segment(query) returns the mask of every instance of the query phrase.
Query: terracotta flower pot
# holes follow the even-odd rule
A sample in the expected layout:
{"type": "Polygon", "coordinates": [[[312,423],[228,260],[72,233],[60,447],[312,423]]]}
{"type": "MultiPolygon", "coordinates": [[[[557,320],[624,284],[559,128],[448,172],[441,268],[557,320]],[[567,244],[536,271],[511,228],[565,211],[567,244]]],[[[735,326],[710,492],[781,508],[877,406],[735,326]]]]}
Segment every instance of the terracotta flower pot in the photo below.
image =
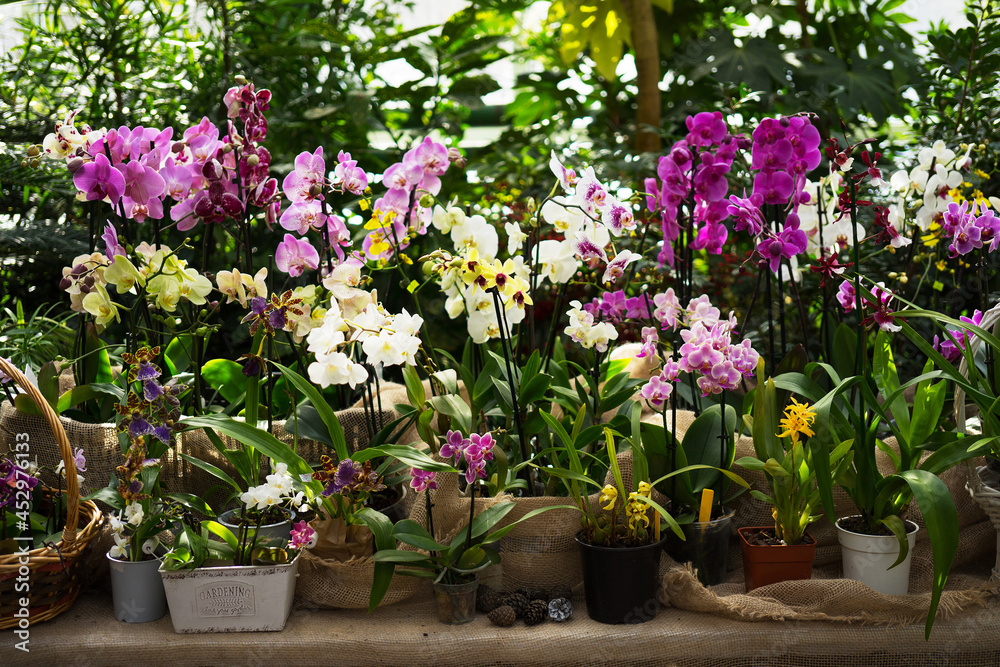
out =
{"type": "Polygon", "coordinates": [[[794,545],[753,545],[748,542],[748,536],[764,530],[774,530],[771,525],[761,527],[743,527],[738,530],[743,558],[746,592],[770,584],[782,581],[810,579],[816,546],[816,542],[808,532],[804,533],[811,542],[794,545]]]}

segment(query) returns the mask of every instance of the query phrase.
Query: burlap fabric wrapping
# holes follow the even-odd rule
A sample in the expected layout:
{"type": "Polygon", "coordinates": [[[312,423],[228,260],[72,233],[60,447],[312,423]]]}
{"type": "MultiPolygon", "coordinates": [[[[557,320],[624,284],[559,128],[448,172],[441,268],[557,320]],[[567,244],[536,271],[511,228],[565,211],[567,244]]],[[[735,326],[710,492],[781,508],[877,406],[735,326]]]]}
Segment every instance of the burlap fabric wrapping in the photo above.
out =
{"type": "MultiPolygon", "coordinates": [[[[115,474],[115,470],[123,461],[114,424],[91,424],[60,417],[60,421],[74,450],[78,448],[83,450],[86,461],[86,471],[78,475],[80,481],[80,495],[85,496],[106,485],[115,474]]],[[[30,460],[35,461],[42,467],[52,470],[61,462],[59,451],[53,432],[42,416],[22,414],[5,400],[0,407],[0,455],[10,452],[18,434],[26,433],[30,436],[27,441],[31,444],[30,460]]],[[[108,576],[106,553],[114,543],[109,523],[105,522],[84,553],[85,563],[80,570],[83,574],[82,585],[86,587],[96,585],[108,576]]],[[[41,474],[41,478],[46,485],[52,488],[65,487],[64,481],[61,485],[53,473],[46,471],[41,474]]]]}
{"type": "MultiPolygon", "coordinates": [[[[303,551],[300,559],[296,589],[296,598],[305,606],[322,608],[367,609],[374,575],[373,546],[373,536],[367,528],[356,526],[345,526],[343,520],[318,519],[310,523],[317,531],[318,544],[312,549],[303,551]]],[[[423,588],[430,588],[423,579],[399,575],[394,576],[389,588],[380,605],[391,605],[409,598],[423,588]]]]}
{"type": "MultiPolygon", "coordinates": [[[[823,518],[808,529],[818,542],[812,580],[778,583],[745,593],[741,554],[735,535],[730,542],[729,571],[726,583],[707,589],[699,583],[691,570],[669,561],[663,583],[662,600],[678,608],[743,620],[822,620],[851,623],[901,624],[921,622],[926,617],[933,575],[932,551],[924,530],[919,533],[912,559],[909,596],[882,595],[857,582],[842,579],[840,548],[835,526],[823,518]]],[[[1000,584],[988,582],[991,562],[994,557],[992,525],[965,490],[965,470],[960,467],[947,470],[941,477],[952,491],[959,517],[960,537],[958,551],[938,612],[938,618],[945,618],[982,605],[1000,593],[1000,584]]],[[[732,528],[772,525],[771,507],[744,493],[733,504],[735,515],[732,528]]],[[[856,511],[845,493],[837,487],[835,491],[836,516],[843,517],[856,511]]],[[[766,488],[765,477],[736,467],[735,471],[758,488],[766,488]]],[[[737,458],[754,453],[752,441],[747,437],[737,439],[737,458]]],[[[880,450],[877,454],[879,468],[885,473],[891,471],[891,460],[880,450]]],[[[923,519],[915,502],[907,515],[923,529],[923,519]]],[[[694,415],[679,413],[678,424],[689,424],[694,415]]]]}
{"type": "MultiPolygon", "coordinates": [[[[490,585],[508,592],[520,587],[525,588],[566,586],[581,594],[583,580],[579,549],[573,537],[581,530],[580,511],[573,509],[552,509],[516,526],[511,532],[497,543],[501,558],[499,581],[493,580],[490,585]]],[[[469,517],[469,497],[460,495],[458,474],[438,474],[438,489],[431,493],[432,511],[435,533],[439,542],[447,543],[466,525],[469,517]]],[[[536,509],[574,504],[570,498],[549,496],[531,497],[514,497],[508,494],[502,494],[492,498],[475,498],[475,511],[477,515],[488,507],[504,501],[512,501],[516,504],[496,528],[507,526],[536,509]]],[[[427,527],[425,494],[421,493],[415,502],[410,518],[427,527]]],[[[590,497],[591,504],[596,503],[597,494],[590,497]]]]}
{"type": "MultiPolygon", "coordinates": [[[[115,468],[123,462],[117,434],[114,424],[91,424],[60,417],[60,421],[74,450],[81,447],[86,459],[86,471],[79,474],[83,479],[80,484],[81,495],[86,495],[106,485],[115,473],[115,468]]],[[[9,452],[17,434],[28,433],[28,441],[31,445],[29,460],[36,460],[40,466],[53,470],[61,461],[54,435],[42,416],[22,414],[5,400],[0,407],[0,454],[9,452]]],[[[41,478],[46,485],[55,488],[60,485],[52,472],[43,472],[41,478]]]]}

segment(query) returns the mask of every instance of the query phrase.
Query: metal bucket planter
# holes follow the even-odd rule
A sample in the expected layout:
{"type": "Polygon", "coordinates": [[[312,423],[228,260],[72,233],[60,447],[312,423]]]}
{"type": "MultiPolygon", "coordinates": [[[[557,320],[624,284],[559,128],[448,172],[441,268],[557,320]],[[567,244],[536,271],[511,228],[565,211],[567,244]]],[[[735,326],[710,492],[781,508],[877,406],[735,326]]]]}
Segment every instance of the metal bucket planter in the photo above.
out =
{"type": "Polygon", "coordinates": [[[266,631],[279,631],[283,629],[292,606],[299,559],[298,554],[290,563],[278,565],[206,567],[190,570],[172,571],[158,570],[163,582],[175,632],[182,633],[266,631]]]}

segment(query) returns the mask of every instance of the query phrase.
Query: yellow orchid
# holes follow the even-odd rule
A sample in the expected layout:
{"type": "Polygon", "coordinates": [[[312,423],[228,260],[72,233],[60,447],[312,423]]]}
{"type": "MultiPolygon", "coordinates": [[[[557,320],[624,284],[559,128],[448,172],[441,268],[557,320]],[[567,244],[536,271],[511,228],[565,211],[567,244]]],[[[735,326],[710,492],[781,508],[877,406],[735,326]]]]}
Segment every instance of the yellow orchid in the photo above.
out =
{"type": "Polygon", "coordinates": [[[216,278],[217,287],[221,293],[227,296],[227,303],[232,303],[234,300],[239,302],[242,308],[246,308],[247,300],[247,295],[242,273],[236,268],[231,271],[224,270],[218,272],[216,278]]]}
{"type": "Polygon", "coordinates": [[[137,283],[140,287],[145,286],[145,278],[128,258],[122,255],[114,256],[113,264],[104,270],[104,277],[107,282],[115,286],[119,294],[131,291],[137,283]]]}
{"type": "Polygon", "coordinates": [[[816,412],[809,410],[809,403],[799,404],[794,397],[791,398],[792,404],[787,407],[784,412],[784,418],[779,421],[779,426],[785,430],[777,435],[780,437],[791,437],[792,443],[798,443],[800,435],[813,436],[814,432],[810,428],[815,418],[816,412]]]}
{"type": "Polygon", "coordinates": [[[639,482],[638,487],[637,493],[642,496],[649,498],[651,493],[651,485],[647,482],[639,482]]]}
{"type": "Polygon", "coordinates": [[[111,320],[120,321],[118,310],[119,306],[112,301],[109,294],[104,286],[99,283],[95,283],[91,291],[82,299],[82,305],[85,311],[96,317],[96,324],[101,327],[106,326],[111,320]]]}
{"type": "Polygon", "coordinates": [[[153,276],[147,283],[147,290],[150,295],[156,297],[156,306],[168,312],[173,312],[176,308],[181,298],[181,281],[177,276],[164,274],[153,276]]]}
{"type": "Polygon", "coordinates": [[[618,494],[617,490],[613,485],[609,484],[602,489],[599,501],[602,505],[602,509],[610,511],[614,507],[618,494]]]}
{"type": "Polygon", "coordinates": [[[466,284],[476,284],[481,287],[487,282],[488,278],[484,278],[484,272],[491,266],[486,262],[480,260],[479,253],[477,249],[473,247],[468,249],[462,265],[463,272],[461,277],[466,284]]]}
{"type": "MultiPolygon", "coordinates": [[[[649,519],[646,513],[647,507],[645,504],[633,498],[626,504],[626,512],[628,519],[628,525],[630,530],[634,531],[640,528],[648,527],[649,523],[649,519]]],[[[635,491],[629,497],[638,495],[635,491]]]]}

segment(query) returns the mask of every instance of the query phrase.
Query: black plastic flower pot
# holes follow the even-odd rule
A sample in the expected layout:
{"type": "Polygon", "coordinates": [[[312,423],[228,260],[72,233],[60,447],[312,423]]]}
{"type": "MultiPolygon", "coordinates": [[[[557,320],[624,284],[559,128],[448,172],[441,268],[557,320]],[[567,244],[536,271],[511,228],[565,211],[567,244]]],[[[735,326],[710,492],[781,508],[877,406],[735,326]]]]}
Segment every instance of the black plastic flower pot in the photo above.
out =
{"type": "Polygon", "coordinates": [[[661,555],[664,541],[644,546],[615,548],[593,545],[586,542],[579,533],[576,538],[581,553],[587,611],[591,619],[605,624],[634,624],[652,620],[661,605],[656,597],[661,555]]]}

